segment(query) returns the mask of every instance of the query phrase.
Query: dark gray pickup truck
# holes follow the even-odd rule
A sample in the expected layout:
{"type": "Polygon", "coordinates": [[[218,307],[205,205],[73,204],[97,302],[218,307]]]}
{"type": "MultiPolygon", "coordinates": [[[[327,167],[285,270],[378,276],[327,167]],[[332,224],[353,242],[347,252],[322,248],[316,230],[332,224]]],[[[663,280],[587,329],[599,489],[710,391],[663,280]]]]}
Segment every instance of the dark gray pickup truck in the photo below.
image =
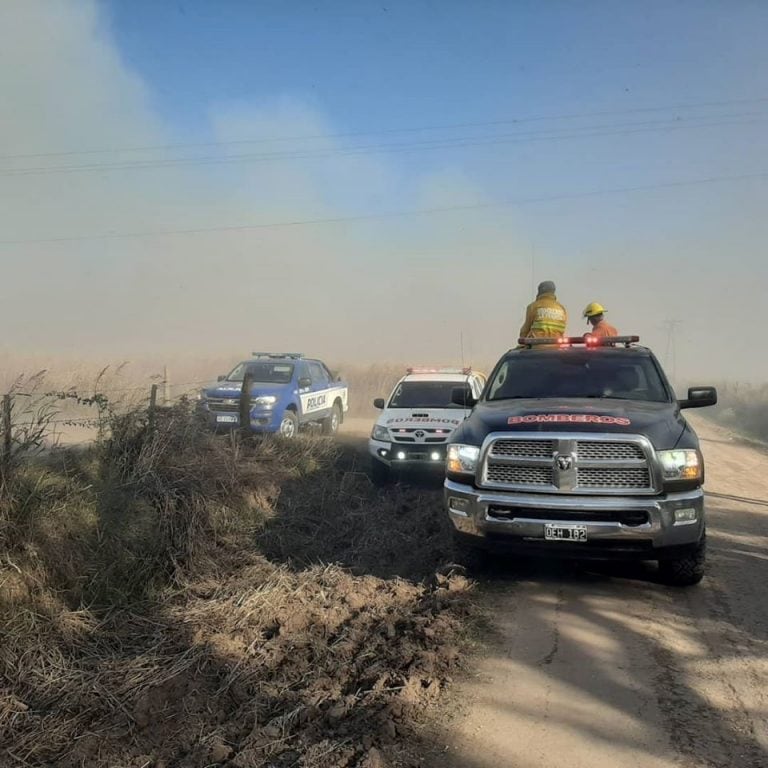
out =
{"type": "Polygon", "coordinates": [[[539,340],[521,339],[521,348],[511,350],[498,362],[477,402],[462,388],[453,392],[456,403],[473,405],[473,411],[452,436],[446,461],[445,501],[458,545],[475,553],[480,550],[583,559],[633,558],[658,561],[661,577],[666,583],[683,586],[699,583],[705,570],[706,532],[703,488],[704,466],[696,434],[680,411],[715,404],[718,396],[712,387],[691,388],[685,400],[678,400],[653,352],[639,345],[637,337],[593,338],[562,338],[557,345],[542,345],[539,340]]]}

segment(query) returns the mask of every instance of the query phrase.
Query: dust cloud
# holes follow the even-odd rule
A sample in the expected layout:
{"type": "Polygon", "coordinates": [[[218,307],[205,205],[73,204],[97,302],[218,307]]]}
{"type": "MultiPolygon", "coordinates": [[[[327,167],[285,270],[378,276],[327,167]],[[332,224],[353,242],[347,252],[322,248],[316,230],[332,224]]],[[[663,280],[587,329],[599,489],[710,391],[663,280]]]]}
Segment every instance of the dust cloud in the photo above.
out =
{"type": "MultiPolygon", "coordinates": [[[[513,344],[534,283],[553,278],[571,315],[570,332],[583,332],[580,310],[590,300],[602,301],[621,332],[638,333],[686,378],[760,380],[768,374],[756,323],[768,273],[762,249],[767,234],[764,180],[748,180],[736,187],[716,183],[579,197],[582,193],[648,184],[625,160],[639,150],[629,137],[577,144],[503,145],[473,152],[439,152],[416,164],[407,153],[342,153],[354,144],[342,135],[348,128],[317,104],[290,92],[276,100],[209,104],[204,141],[231,143],[212,147],[178,147],[193,142],[164,117],[162,98],[120,52],[105,7],[93,2],[10,0],[0,5],[0,86],[4,107],[0,122],[0,229],[2,352],[9,361],[16,352],[60,359],[193,359],[239,357],[258,347],[298,349],[334,360],[454,362],[460,359],[491,361],[513,344]],[[285,151],[315,153],[311,159],[174,163],[178,160],[285,151]],[[68,165],[139,163],[147,167],[72,171],[68,165]],[[486,178],[490,165],[502,170],[504,185],[486,178]],[[434,212],[415,215],[378,215],[416,210],[434,212]],[[567,178],[558,176],[557,166],[571,169],[567,178]],[[322,137],[288,142],[285,137],[322,137]],[[601,180],[603,165],[613,170],[601,180]]],[[[672,179],[723,176],[729,149],[712,133],[719,155],[698,144],[699,171],[667,175],[672,179]]],[[[640,145],[644,153],[685,152],[685,138],[640,145]]],[[[765,137],[752,137],[743,152],[765,155],[765,137]]],[[[754,170],[744,155],[738,172],[754,170]]]]}

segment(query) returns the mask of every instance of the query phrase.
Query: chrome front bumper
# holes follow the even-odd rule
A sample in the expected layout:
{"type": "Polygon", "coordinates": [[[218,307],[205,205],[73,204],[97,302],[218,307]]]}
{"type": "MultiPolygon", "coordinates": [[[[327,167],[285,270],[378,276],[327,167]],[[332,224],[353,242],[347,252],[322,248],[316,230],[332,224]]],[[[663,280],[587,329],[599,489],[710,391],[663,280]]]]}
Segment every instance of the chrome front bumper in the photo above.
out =
{"type": "Polygon", "coordinates": [[[690,546],[700,542],[705,526],[703,489],[653,497],[581,496],[485,491],[446,479],[444,492],[446,508],[456,532],[482,546],[514,544],[516,549],[550,550],[557,555],[558,550],[593,555],[597,551],[610,552],[611,548],[633,550],[640,556],[646,551],[650,560],[658,555],[658,550],[690,546]],[[586,525],[587,543],[570,543],[544,540],[545,523],[586,525]],[[616,512],[644,512],[648,521],[638,525],[626,525],[619,521],[595,519],[604,513],[607,517],[616,512]],[[676,523],[675,510],[696,509],[695,520],[676,523]],[[503,517],[488,512],[491,507],[509,510],[503,517]],[[586,519],[578,519],[581,513],[586,519]]]}

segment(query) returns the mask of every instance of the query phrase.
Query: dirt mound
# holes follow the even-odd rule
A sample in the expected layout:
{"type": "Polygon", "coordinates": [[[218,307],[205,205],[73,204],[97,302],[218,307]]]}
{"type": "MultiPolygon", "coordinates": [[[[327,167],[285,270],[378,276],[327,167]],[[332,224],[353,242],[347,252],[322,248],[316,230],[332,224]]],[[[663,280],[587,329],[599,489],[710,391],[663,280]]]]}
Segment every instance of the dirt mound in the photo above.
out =
{"type": "Polygon", "coordinates": [[[199,430],[191,413],[180,409],[149,429],[141,418],[116,421],[109,440],[84,453],[67,452],[49,464],[20,468],[0,489],[0,766],[199,768],[206,766],[297,768],[381,767],[421,765],[423,718],[460,661],[470,585],[461,575],[435,575],[436,566],[447,559],[447,537],[437,489],[376,491],[357,465],[356,454],[325,440],[263,441],[215,439],[199,430]]]}
{"type": "MultiPolygon", "coordinates": [[[[458,661],[468,582],[461,576],[438,577],[428,586],[352,574],[335,566],[317,567],[297,573],[256,556],[226,574],[213,572],[188,584],[150,614],[116,613],[97,625],[87,613],[69,616],[70,627],[62,627],[63,614],[37,605],[38,614],[18,615],[13,638],[0,652],[7,683],[0,704],[0,734],[18,763],[70,766],[174,766],[194,768],[218,764],[241,768],[256,766],[374,766],[415,764],[403,744],[448,680],[458,661]],[[32,630],[38,642],[28,642],[32,630]]],[[[231,562],[242,555],[231,551],[224,559],[231,562]]]]}

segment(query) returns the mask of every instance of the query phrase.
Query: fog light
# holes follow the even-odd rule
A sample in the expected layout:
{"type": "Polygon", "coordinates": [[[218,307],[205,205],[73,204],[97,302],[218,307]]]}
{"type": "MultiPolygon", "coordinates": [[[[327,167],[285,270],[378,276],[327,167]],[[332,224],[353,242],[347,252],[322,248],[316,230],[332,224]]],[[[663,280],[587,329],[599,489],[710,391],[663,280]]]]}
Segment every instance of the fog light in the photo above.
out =
{"type": "Polygon", "coordinates": [[[440,453],[436,451],[431,453],[431,460],[435,461],[439,461],[440,459],[440,453]]]}
{"type": "Polygon", "coordinates": [[[469,511],[469,503],[467,499],[456,497],[449,497],[448,503],[451,510],[460,514],[467,515],[469,511]]]}
{"type": "Polygon", "coordinates": [[[697,510],[694,508],[682,508],[674,510],[674,514],[675,524],[684,524],[695,523],[697,520],[697,510]]]}
{"type": "Polygon", "coordinates": [[[396,456],[398,460],[403,460],[407,457],[406,456],[405,452],[401,451],[399,451],[396,456]]]}
{"type": "Polygon", "coordinates": [[[388,450],[386,449],[379,449],[378,452],[381,457],[386,457],[388,454],[388,450]]]}

